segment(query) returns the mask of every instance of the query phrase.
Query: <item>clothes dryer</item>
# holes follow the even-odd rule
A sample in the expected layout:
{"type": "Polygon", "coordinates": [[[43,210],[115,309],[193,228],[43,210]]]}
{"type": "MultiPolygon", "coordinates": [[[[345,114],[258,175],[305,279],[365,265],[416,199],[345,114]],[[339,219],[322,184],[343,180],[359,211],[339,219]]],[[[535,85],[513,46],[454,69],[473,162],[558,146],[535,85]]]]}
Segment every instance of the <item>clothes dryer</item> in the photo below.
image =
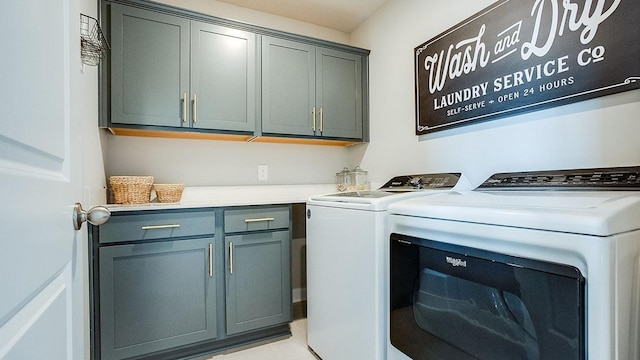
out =
{"type": "Polygon", "coordinates": [[[530,359],[600,359],[621,360],[640,359],[640,167],[547,171],[495,174],[473,191],[445,193],[397,202],[389,206],[390,264],[389,309],[388,360],[445,358],[499,360],[530,359]]]}

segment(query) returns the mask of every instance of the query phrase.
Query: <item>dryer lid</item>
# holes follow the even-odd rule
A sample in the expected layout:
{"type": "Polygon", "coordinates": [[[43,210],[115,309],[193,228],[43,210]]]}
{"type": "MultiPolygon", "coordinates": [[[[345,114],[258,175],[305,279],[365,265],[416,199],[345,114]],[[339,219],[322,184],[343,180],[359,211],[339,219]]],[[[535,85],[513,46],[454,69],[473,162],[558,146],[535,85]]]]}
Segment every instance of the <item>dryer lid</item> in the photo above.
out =
{"type": "Polygon", "coordinates": [[[403,201],[390,206],[389,211],[396,214],[446,220],[564,232],[602,236],[607,236],[640,229],[640,191],[624,191],[629,189],[640,190],[639,167],[623,168],[572,170],[501,174],[494,175],[474,191],[438,194],[425,198],[403,201]]]}
{"type": "Polygon", "coordinates": [[[389,212],[402,215],[427,218],[505,226],[603,236],[608,236],[624,232],[640,229],[640,192],[577,192],[573,191],[535,192],[484,192],[470,191],[435,194],[428,197],[406,200],[390,205],[389,212]]]}

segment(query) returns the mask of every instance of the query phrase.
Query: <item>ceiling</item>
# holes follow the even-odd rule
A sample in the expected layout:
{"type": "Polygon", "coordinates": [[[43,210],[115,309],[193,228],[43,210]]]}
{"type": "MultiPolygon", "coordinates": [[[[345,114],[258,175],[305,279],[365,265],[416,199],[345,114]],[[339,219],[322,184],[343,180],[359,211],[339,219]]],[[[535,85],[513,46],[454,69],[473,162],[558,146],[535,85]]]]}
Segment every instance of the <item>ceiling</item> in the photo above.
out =
{"type": "Polygon", "coordinates": [[[264,12],[310,23],[336,30],[346,33],[350,33],[367,18],[379,9],[388,0],[218,0],[218,1],[264,12]]]}

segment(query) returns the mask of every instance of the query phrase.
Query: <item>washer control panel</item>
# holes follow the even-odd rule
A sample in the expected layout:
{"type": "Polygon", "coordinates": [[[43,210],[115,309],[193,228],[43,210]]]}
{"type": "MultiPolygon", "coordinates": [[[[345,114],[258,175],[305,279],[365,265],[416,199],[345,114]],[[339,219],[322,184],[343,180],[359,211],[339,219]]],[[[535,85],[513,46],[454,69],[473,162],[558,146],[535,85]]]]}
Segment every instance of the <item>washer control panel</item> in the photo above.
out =
{"type": "Polygon", "coordinates": [[[454,187],[460,178],[461,174],[459,173],[439,173],[435,174],[423,174],[399,176],[394,177],[382,186],[379,190],[390,191],[408,191],[426,189],[449,189],[454,187]]]}

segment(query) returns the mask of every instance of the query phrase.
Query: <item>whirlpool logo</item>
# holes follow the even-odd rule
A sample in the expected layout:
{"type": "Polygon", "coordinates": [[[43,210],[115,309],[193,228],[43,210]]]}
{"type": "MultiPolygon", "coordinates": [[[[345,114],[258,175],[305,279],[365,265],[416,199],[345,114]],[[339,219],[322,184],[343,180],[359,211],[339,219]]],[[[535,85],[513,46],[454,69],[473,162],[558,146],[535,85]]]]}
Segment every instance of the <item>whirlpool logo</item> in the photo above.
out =
{"type": "Polygon", "coordinates": [[[467,261],[463,261],[462,259],[450,257],[448,255],[446,258],[446,262],[450,264],[454,267],[467,267],[467,261]]]}

